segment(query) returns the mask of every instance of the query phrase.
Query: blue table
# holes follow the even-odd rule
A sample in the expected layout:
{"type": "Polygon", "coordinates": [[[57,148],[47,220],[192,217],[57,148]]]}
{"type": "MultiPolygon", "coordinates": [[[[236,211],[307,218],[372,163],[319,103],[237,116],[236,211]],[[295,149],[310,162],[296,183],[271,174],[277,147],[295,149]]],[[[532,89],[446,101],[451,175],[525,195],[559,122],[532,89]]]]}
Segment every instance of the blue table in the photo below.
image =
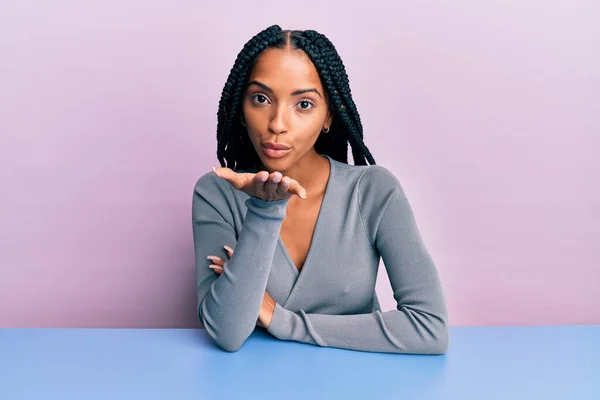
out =
{"type": "Polygon", "coordinates": [[[469,399],[600,399],[600,326],[567,326],[563,327],[506,327],[452,328],[450,350],[444,356],[421,356],[358,352],[280,341],[261,331],[255,332],[237,353],[228,353],[217,348],[204,330],[32,329],[0,329],[0,399],[195,399],[469,399]]]}

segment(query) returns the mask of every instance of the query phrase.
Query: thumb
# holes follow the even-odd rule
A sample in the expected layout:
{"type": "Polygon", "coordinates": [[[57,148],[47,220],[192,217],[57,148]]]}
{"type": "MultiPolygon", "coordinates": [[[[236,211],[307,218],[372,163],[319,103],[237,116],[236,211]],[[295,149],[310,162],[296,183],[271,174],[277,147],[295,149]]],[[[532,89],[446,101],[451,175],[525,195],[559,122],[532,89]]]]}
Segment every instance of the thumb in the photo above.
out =
{"type": "Polygon", "coordinates": [[[217,168],[213,167],[212,169],[213,171],[217,176],[226,180],[237,188],[238,188],[239,184],[238,174],[229,168],[221,167],[217,168]]]}
{"type": "Polygon", "coordinates": [[[226,178],[227,176],[231,176],[232,171],[233,172],[230,168],[220,167],[214,167],[213,165],[212,169],[214,173],[218,176],[222,178],[226,178]]]}

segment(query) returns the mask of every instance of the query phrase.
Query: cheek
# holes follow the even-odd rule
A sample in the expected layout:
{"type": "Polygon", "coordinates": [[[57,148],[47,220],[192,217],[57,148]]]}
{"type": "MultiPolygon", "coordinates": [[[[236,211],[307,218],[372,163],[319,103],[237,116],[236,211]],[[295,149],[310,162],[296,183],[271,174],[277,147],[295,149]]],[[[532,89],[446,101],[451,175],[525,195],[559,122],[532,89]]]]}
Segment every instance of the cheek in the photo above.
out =
{"type": "Polygon", "coordinates": [[[320,134],[323,123],[324,117],[319,113],[315,113],[309,116],[303,116],[298,119],[297,127],[299,132],[306,141],[316,141],[320,134]]]}
{"type": "Polygon", "coordinates": [[[246,124],[248,131],[260,131],[264,130],[267,125],[268,127],[268,116],[263,110],[252,107],[245,102],[243,108],[243,113],[246,124]]]}
{"type": "Polygon", "coordinates": [[[253,125],[250,121],[246,121],[246,129],[248,137],[251,142],[256,149],[257,147],[257,143],[260,143],[261,134],[259,132],[261,131],[256,131],[253,125]]]}
{"type": "Polygon", "coordinates": [[[243,116],[248,134],[254,143],[254,136],[256,136],[258,132],[262,131],[260,114],[248,106],[245,100],[242,108],[243,112],[243,116]]]}
{"type": "Polygon", "coordinates": [[[289,119],[290,127],[293,128],[300,133],[307,134],[312,136],[313,134],[318,135],[325,119],[326,115],[326,110],[322,105],[317,108],[309,111],[296,111],[292,112],[289,119]]]}

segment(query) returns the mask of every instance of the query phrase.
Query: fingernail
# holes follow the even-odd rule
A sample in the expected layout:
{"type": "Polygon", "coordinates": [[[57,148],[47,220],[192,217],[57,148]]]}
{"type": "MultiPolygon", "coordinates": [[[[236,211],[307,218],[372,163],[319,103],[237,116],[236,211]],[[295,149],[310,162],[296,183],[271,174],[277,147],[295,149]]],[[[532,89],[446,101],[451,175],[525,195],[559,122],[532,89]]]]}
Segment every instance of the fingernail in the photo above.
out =
{"type": "Polygon", "coordinates": [[[275,174],[274,179],[273,177],[273,182],[275,183],[279,183],[281,181],[282,177],[280,174],[275,174]]]}
{"type": "Polygon", "coordinates": [[[221,260],[221,258],[217,256],[209,255],[211,256],[207,256],[207,259],[217,261],[221,260]]]}
{"type": "Polygon", "coordinates": [[[233,249],[230,247],[226,245],[223,247],[229,252],[233,253],[233,249]]]}
{"type": "Polygon", "coordinates": [[[222,267],[217,265],[210,265],[209,268],[214,269],[222,269],[222,267]]]}

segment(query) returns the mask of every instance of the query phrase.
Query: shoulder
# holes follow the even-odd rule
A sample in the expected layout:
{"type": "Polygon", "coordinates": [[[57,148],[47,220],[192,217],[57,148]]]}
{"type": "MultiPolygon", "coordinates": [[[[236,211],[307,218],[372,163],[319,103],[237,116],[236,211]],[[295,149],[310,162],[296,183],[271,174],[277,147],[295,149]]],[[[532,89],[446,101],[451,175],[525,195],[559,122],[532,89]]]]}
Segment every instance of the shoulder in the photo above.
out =
{"type": "Polygon", "coordinates": [[[197,180],[194,187],[194,193],[202,193],[208,191],[222,190],[227,186],[223,185],[227,182],[217,176],[214,172],[210,171],[200,176],[197,180]]]}
{"type": "Polygon", "coordinates": [[[195,183],[193,193],[193,202],[195,205],[201,203],[207,203],[216,208],[230,207],[233,195],[231,186],[227,181],[217,176],[214,172],[210,171],[201,176],[195,183]]]}
{"type": "Polygon", "coordinates": [[[386,168],[381,166],[374,165],[368,167],[361,175],[358,185],[358,195],[359,211],[368,236],[375,245],[381,221],[386,217],[400,218],[404,215],[410,215],[411,212],[408,200],[399,180],[391,171],[386,168]],[[389,214],[389,209],[394,210],[389,214]]]}
{"type": "Polygon", "coordinates": [[[401,190],[401,185],[398,179],[391,171],[384,167],[379,165],[373,165],[367,167],[365,171],[363,172],[359,183],[362,190],[370,190],[377,189],[385,192],[401,190]]]}
{"type": "Polygon", "coordinates": [[[350,181],[354,181],[365,187],[378,186],[399,188],[400,184],[395,175],[385,167],[378,165],[351,165],[332,160],[335,164],[336,170],[339,172],[343,171],[344,178],[350,181]]]}
{"type": "Polygon", "coordinates": [[[390,170],[382,166],[376,165],[366,167],[362,173],[359,180],[358,185],[359,200],[363,209],[368,208],[380,209],[393,197],[399,195],[404,195],[403,190],[399,180],[390,170]]]}
{"type": "Polygon", "coordinates": [[[388,169],[379,165],[352,165],[338,162],[334,160],[336,172],[335,180],[344,182],[349,186],[354,188],[353,192],[358,192],[358,200],[363,210],[365,205],[377,207],[394,193],[403,193],[401,185],[397,177],[388,169]]]}
{"type": "Polygon", "coordinates": [[[358,213],[370,242],[374,244],[374,238],[376,238],[379,225],[387,208],[391,202],[398,198],[398,194],[402,194],[402,189],[399,181],[393,173],[388,169],[379,165],[349,165],[345,164],[340,166],[339,170],[343,171],[340,175],[345,176],[351,187],[352,199],[358,203],[358,213]]]}

